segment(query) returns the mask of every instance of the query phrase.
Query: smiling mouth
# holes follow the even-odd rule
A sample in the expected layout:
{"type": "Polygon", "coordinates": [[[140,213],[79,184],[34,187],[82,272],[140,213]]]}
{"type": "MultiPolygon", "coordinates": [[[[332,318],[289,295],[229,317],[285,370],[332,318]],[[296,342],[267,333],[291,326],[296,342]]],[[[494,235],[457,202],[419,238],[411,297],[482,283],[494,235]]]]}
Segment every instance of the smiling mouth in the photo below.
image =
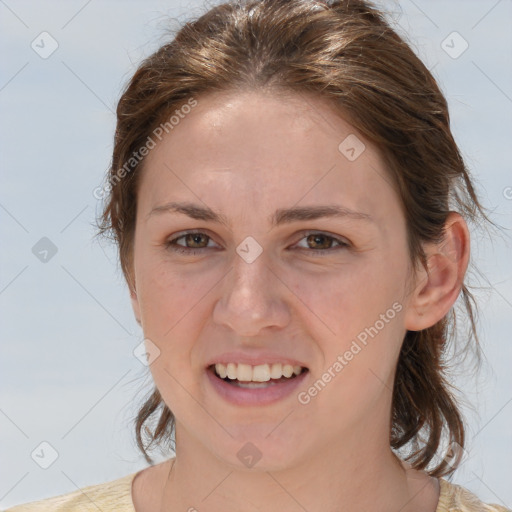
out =
{"type": "Polygon", "coordinates": [[[294,367],[292,372],[285,368],[284,375],[282,369],[274,368],[274,376],[277,372],[282,376],[273,378],[270,371],[260,370],[256,376],[250,377],[247,373],[248,369],[240,370],[237,373],[237,368],[230,367],[227,365],[212,364],[207,369],[219,379],[232,385],[242,388],[264,388],[285,382],[288,382],[309,371],[306,367],[294,367]],[[245,372],[245,376],[240,375],[245,372]]]}

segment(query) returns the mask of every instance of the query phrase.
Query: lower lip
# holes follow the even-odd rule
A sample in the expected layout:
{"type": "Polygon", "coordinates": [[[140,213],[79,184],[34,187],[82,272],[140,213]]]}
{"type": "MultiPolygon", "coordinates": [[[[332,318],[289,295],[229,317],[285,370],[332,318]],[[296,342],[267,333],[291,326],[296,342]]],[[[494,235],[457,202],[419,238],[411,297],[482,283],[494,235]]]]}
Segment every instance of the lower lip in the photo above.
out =
{"type": "Polygon", "coordinates": [[[304,371],[299,375],[294,378],[274,384],[264,388],[243,388],[230,384],[217,376],[212,370],[207,369],[206,374],[215,391],[229,402],[236,405],[267,405],[278,401],[290,395],[301,385],[309,371],[304,371]]]}

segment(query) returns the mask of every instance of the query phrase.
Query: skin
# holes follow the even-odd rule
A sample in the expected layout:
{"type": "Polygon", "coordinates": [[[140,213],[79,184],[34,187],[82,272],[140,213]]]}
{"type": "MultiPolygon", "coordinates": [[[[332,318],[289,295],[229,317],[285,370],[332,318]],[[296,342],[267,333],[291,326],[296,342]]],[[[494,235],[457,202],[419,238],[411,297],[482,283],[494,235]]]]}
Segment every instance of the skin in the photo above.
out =
{"type": "Polygon", "coordinates": [[[438,480],[399,462],[388,446],[393,378],[405,331],[428,328],[446,315],[457,298],[469,259],[469,233],[463,218],[455,212],[448,217],[443,245],[426,245],[429,273],[422,268],[413,271],[408,256],[404,216],[377,149],[320,98],[290,94],[285,97],[256,91],[240,93],[214,93],[197,98],[198,104],[146,157],[139,190],[134,244],[132,305],[145,337],[161,351],[149,368],[163,399],[176,416],[176,458],[138,473],[131,492],[137,512],[153,510],[184,511],[192,507],[210,512],[381,510],[435,512],[439,496],[438,480]],[[206,362],[224,351],[266,348],[305,362],[310,370],[302,390],[311,386],[351,345],[356,336],[374,323],[396,303],[401,309],[307,405],[298,402],[296,392],[275,404],[251,407],[230,405],[217,395],[205,377],[206,362]],[[372,215],[374,224],[341,217],[304,220],[272,228],[269,218],[278,208],[335,204],[372,215]],[[225,214],[227,224],[192,219],[182,214],[168,212],[149,215],[152,209],[169,201],[189,201],[225,214]],[[337,148],[349,134],[355,134],[367,147],[355,161],[349,161],[337,148]],[[165,243],[195,228],[207,237],[177,241],[183,247],[200,248],[197,255],[173,253],[165,243]],[[248,264],[235,250],[247,236],[252,236],[264,250],[256,260],[248,264]],[[237,453],[247,442],[255,444],[262,458],[250,469],[237,458],[237,453]],[[350,243],[341,250],[333,239],[310,239],[306,229],[350,243]],[[332,250],[323,256],[315,256],[318,246],[332,250]]]}

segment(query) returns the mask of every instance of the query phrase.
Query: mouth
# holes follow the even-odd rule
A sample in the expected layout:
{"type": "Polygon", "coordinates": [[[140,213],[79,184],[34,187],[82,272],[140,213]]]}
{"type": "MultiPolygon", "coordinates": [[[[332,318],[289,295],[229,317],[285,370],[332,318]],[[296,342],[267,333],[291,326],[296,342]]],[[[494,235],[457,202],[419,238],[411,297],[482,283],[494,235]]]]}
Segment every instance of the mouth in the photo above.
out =
{"type": "Polygon", "coordinates": [[[309,369],[305,367],[277,363],[254,366],[242,364],[227,363],[229,364],[216,363],[207,367],[207,371],[214,375],[218,379],[223,381],[234,387],[250,389],[266,388],[280,384],[290,382],[309,371],[309,369]]]}

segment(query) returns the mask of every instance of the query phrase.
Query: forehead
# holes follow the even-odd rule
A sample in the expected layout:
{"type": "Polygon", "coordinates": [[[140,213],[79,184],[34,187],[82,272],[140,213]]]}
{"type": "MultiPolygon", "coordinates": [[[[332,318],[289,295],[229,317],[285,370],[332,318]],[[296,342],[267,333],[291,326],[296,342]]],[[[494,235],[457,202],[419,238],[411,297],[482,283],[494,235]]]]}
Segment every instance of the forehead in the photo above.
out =
{"type": "Polygon", "coordinates": [[[396,202],[389,178],[376,148],[366,140],[322,98],[299,94],[276,95],[268,92],[247,92],[243,93],[215,93],[196,97],[197,105],[181,118],[146,157],[140,189],[140,200],[146,211],[159,203],[186,198],[217,204],[221,210],[242,201],[246,207],[264,209],[266,213],[279,207],[301,203],[336,203],[348,208],[378,214],[376,205],[386,199],[396,202]]]}

